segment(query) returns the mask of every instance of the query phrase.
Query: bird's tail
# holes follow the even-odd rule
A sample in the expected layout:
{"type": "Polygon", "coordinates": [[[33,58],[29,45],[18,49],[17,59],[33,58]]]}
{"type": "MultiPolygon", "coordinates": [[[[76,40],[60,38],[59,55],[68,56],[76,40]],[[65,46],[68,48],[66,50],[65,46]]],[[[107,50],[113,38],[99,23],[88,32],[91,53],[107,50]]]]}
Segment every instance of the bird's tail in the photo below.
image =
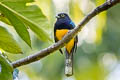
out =
{"type": "Polygon", "coordinates": [[[68,76],[72,76],[73,74],[73,53],[68,53],[66,49],[65,58],[66,56],[65,63],[65,75],[68,76]]]}

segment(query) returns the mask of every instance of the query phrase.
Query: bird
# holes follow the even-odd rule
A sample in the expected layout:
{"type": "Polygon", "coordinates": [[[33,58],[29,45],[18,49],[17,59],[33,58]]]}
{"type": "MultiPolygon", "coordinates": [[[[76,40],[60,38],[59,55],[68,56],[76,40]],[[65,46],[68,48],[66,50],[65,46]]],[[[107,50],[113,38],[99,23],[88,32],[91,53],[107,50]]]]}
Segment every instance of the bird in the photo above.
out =
{"type": "MultiPolygon", "coordinates": [[[[75,28],[75,24],[74,23],[71,19],[67,13],[59,13],[59,15],[58,13],[56,17],[57,19],[54,25],[54,37],[55,43],[59,41],[60,40],[62,40],[65,35],[71,30],[75,28]]],[[[64,71],[66,76],[72,76],[73,74],[73,54],[76,53],[78,40],[78,36],[76,36],[68,42],[65,46],[65,71],[64,71]]],[[[60,53],[63,54],[63,53],[62,49],[59,49],[60,53]]]]}

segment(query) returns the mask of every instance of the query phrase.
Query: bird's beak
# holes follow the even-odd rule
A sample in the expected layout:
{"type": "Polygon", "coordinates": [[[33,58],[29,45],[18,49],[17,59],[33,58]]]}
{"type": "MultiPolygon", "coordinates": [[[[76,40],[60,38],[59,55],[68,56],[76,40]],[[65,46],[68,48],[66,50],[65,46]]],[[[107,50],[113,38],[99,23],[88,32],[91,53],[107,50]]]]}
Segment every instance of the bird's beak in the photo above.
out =
{"type": "Polygon", "coordinates": [[[58,16],[54,16],[58,19],[61,17],[57,15],[58,16]]]}

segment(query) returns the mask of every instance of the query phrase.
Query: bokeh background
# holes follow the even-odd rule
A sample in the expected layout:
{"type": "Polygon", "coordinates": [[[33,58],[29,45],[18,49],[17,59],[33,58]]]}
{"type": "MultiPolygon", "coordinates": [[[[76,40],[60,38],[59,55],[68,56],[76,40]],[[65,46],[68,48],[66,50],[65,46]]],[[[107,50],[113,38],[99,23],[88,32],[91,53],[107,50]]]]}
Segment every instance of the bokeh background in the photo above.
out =
{"type": "MultiPolygon", "coordinates": [[[[119,62],[120,56],[120,9],[120,5],[116,5],[107,11],[101,13],[92,19],[91,18],[90,22],[85,25],[80,33],[78,34],[79,38],[78,48],[76,53],[74,55],[74,75],[70,77],[66,77],[64,74],[64,55],[62,55],[57,51],[50,55],[44,58],[39,61],[23,66],[18,68],[20,72],[19,73],[19,80],[120,80],[120,60],[119,62]]],[[[53,39],[53,31],[55,20],[56,22],[55,15],[56,15],[61,12],[65,12],[68,13],[76,25],[91,11],[98,6],[104,3],[106,1],[104,0],[37,0],[33,3],[32,3],[26,5],[30,5],[34,4],[39,6],[39,7],[42,11],[47,17],[49,21],[50,27],[48,27],[47,32],[49,32],[51,38],[53,39]]],[[[40,40],[34,35],[32,31],[30,31],[31,38],[32,42],[32,49],[27,46],[24,41],[19,38],[18,35],[14,34],[16,39],[17,39],[21,46],[24,53],[25,54],[7,54],[10,60],[14,61],[27,56],[33,54],[38,51],[47,47],[54,43],[55,42],[45,42],[40,40]]],[[[2,23],[0,23],[4,25],[6,24],[2,23]]]]}

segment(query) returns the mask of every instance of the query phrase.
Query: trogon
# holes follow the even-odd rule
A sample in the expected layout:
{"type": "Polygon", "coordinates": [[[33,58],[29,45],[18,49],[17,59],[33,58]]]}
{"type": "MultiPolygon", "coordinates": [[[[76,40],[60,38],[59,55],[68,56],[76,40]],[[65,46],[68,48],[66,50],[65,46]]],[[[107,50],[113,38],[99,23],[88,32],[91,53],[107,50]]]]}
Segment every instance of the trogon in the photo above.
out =
{"type": "MultiPolygon", "coordinates": [[[[71,30],[75,28],[75,24],[74,24],[68,15],[69,14],[64,13],[60,13],[56,16],[57,20],[54,26],[54,38],[55,42],[57,42],[63,38],[69,31],[70,30],[71,30]]],[[[68,77],[69,76],[73,75],[73,55],[76,51],[77,47],[78,37],[77,36],[75,37],[68,42],[65,46],[65,73],[68,77]]],[[[63,55],[63,53],[62,49],[59,49],[59,50],[63,55]]]]}

